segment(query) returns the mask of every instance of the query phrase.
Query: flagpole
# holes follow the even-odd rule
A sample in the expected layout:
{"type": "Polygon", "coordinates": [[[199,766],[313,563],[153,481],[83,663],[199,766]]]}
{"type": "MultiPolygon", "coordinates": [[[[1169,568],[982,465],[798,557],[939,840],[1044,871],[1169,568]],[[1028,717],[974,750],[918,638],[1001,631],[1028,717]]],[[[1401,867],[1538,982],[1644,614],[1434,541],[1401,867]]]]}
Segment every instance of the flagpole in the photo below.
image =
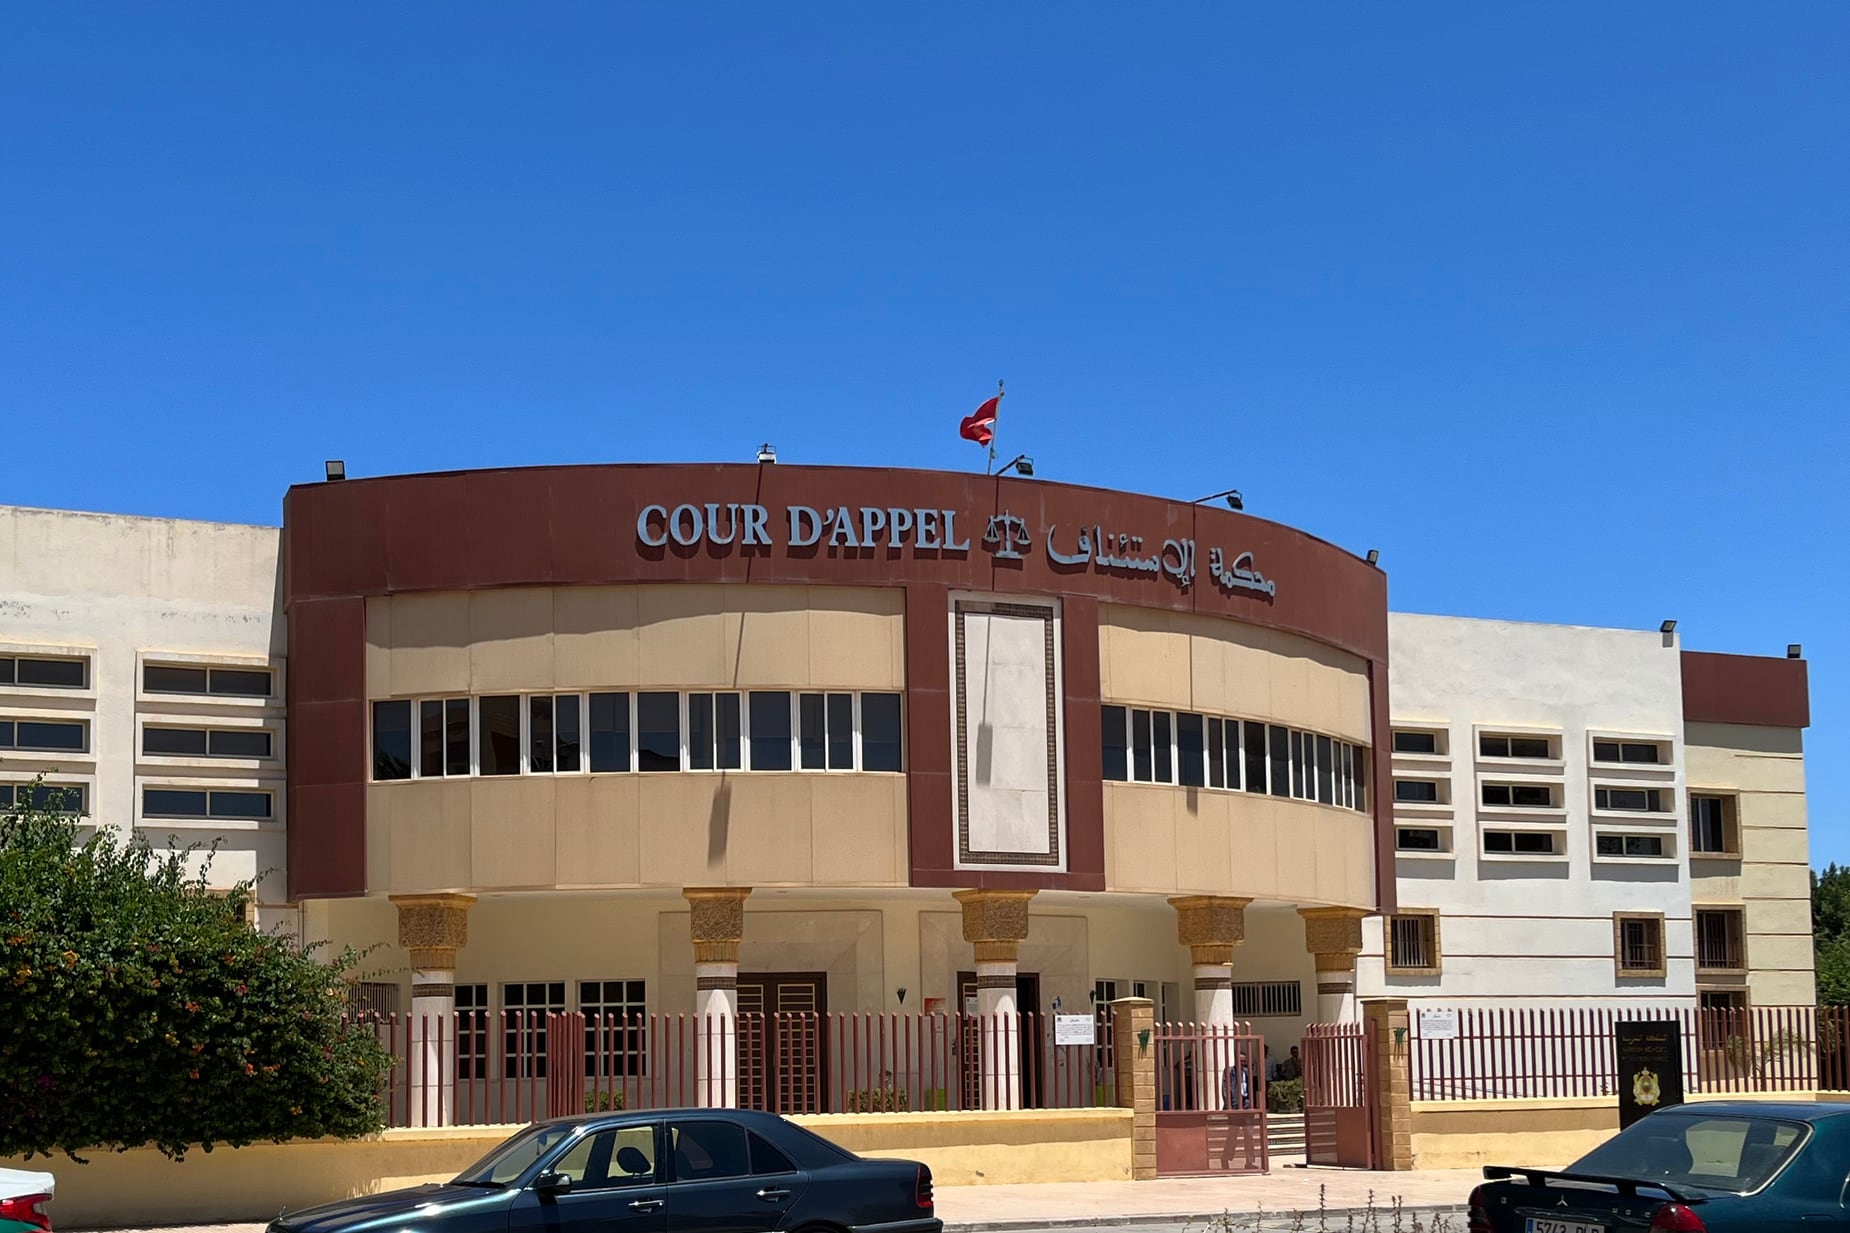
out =
{"type": "Polygon", "coordinates": [[[1004,382],[999,378],[998,385],[996,416],[991,433],[991,441],[988,448],[988,459],[986,465],[986,475],[991,474],[998,454],[995,444],[995,436],[999,432],[1000,412],[1000,406],[1004,393],[1004,382]]]}

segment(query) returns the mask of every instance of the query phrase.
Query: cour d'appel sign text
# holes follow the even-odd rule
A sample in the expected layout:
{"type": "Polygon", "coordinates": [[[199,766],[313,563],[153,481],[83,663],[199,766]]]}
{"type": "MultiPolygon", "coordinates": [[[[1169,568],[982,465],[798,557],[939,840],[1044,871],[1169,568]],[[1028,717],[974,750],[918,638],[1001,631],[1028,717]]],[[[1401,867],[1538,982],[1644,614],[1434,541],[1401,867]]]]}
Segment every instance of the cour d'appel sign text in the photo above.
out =
{"type": "MultiPolygon", "coordinates": [[[[648,548],[718,546],[893,550],[964,554],[974,547],[956,510],[915,507],[816,507],[789,504],[774,521],[769,507],[757,504],[708,502],[645,506],[636,520],[637,543],[648,548]]],[[[1005,512],[989,517],[977,542],[997,560],[1023,560],[1041,545],[1052,568],[1062,572],[1090,571],[1125,576],[1165,577],[1183,591],[1192,587],[1201,569],[1200,547],[1193,537],[1166,537],[1159,546],[1139,535],[1093,524],[1066,531],[1051,525],[1036,533],[1022,517],[1005,512]]],[[[1219,546],[1209,546],[1205,573],[1220,590],[1276,597],[1277,583],[1259,571],[1249,550],[1230,555],[1219,546]]]]}

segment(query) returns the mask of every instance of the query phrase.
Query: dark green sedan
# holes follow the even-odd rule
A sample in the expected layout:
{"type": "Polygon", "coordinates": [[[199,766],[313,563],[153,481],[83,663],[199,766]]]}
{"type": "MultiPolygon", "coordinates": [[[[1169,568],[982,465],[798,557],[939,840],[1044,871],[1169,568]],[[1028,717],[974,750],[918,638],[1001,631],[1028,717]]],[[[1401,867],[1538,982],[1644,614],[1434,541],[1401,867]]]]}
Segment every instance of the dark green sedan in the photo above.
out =
{"type": "Polygon", "coordinates": [[[1648,1230],[1690,1233],[1815,1233],[1850,1228],[1850,1103],[1716,1101],[1660,1109],[1561,1171],[1492,1165],[1469,1198],[1470,1233],[1644,1233],[1648,1230]]]}

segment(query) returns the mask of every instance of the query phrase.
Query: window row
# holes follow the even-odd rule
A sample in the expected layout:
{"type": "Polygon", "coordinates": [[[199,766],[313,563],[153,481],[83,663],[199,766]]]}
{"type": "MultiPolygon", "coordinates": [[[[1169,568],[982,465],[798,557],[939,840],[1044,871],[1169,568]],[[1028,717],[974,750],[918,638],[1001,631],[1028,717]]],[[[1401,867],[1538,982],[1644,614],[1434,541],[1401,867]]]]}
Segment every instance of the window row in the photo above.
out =
{"type": "MultiPolygon", "coordinates": [[[[1561,785],[1550,783],[1510,783],[1484,782],[1479,787],[1481,806],[1493,809],[1541,809],[1556,810],[1562,808],[1561,785]]],[[[1664,788],[1640,787],[1596,786],[1593,805],[1598,811],[1660,813],[1673,812],[1674,791],[1664,788]]],[[[1441,780],[1395,777],[1394,800],[1402,804],[1443,804],[1447,802],[1449,784],[1441,780]]]]}
{"type": "Polygon", "coordinates": [[[1366,809],[1367,749],[1331,737],[1252,721],[1106,704],[1101,716],[1103,776],[1108,781],[1168,784],[1223,789],[1305,800],[1359,810],[1366,809]]]}
{"type": "MultiPolygon", "coordinates": [[[[1481,834],[1482,852],[1487,855],[1543,858],[1565,856],[1565,831],[1552,829],[1524,830],[1485,829],[1481,834]]],[[[1594,836],[1594,856],[1599,859],[1669,859],[1676,855],[1673,837],[1662,834],[1633,834],[1601,832],[1594,836]]],[[[1449,827],[1398,826],[1396,830],[1396,851],[1417,854],[1449,854],[1449,827]]]]}
{"type": "Polygon", "coordinates": [[[274,755],[274,734],[268,729],[243,727],[231,728],[174,727],[149,725],[143,728],[142,750],[143,756],[168,756],[241,759],[267,759],[274,755]]]}
{"type": "Polygon", "coordinates": [[[903,697],[897,693],[757,691],[638,691],[381,701],[373,702],[373,778],[381,780],[477,775],[735,770],[896,772],[903,769],[903,697]]]}
{"type": "MultiPolygon", "coordinates": [[[[1558,735],[1484,732],[1478,735],[1478,757],[1485,758],[1555,761],[1562,758],[1558,735]]],[[[1672,760],[1669,741],[1594,737],[1591,746],[1591,761],[1600,764],[1654,766],[1665,766],[1672,760]]],[[[1394,729],[1392,736],[1392,749],[1395,754],[1438,756],[1450,753],[1445,729],[1394,729]]]]}
{"type": "MultiPolygon", "coordinates": [[[[1416,976],[1438,975],[1442,967],[1440,948],[1440,915],[1437,911],[1405,910],[1385,917],[1384,930],[1386,971],[1391,975],[1416,976]]],[[[1616,974],[1623,977],[1664,977],[1666,970],[1664,919],[1660,914],[1638,913],[1616,913],[1613,918],[1613,954],[1616,974]]],[[[1723,938],[1726,932],[1715,932],[1713,936],[1723,938]]],[[[1710,926],[1723,931],[1727,926],[1710,926]]],[[[1703,926],[1698,926],[1699,939],[1703,926]]]]}
{"type": "MultiPolygon", "coordinates": [[[[271,698],[274,694],[274,672],[267,668],[147,663],[142,667],[142,688],[145,693],[238,698],[271,698]]],[[[90,659],[85,656],[0,655],[0,686],[10,686],[83,690],[90,685],[90,659]]]]}

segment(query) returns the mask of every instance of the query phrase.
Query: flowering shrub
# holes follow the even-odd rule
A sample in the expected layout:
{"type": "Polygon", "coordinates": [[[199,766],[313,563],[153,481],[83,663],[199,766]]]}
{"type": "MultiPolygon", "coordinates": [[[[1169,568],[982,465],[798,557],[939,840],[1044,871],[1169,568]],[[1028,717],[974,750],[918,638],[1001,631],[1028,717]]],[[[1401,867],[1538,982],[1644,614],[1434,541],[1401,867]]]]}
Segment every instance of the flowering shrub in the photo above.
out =
{"type": "Polygon", "coordinates": [[[184,853],[155,853],[141,837],[124,844],[106,829],[83,841],[75,819],[27,807],[35,793],[19,792],[20,804],[0,817],[0,1008],[8,1023],[0,1035],[0,1158],[152,1146],[177,1159],[191,1146],[368,1134],[383,1125],[379,1098],[392,1060],[370,1031],[343,1028],[346,971],[358,957],[350,952],[329,963],[244,923],[248,884],[220,897],[206,893],[203,874],[188,875],[184,853]]]}

